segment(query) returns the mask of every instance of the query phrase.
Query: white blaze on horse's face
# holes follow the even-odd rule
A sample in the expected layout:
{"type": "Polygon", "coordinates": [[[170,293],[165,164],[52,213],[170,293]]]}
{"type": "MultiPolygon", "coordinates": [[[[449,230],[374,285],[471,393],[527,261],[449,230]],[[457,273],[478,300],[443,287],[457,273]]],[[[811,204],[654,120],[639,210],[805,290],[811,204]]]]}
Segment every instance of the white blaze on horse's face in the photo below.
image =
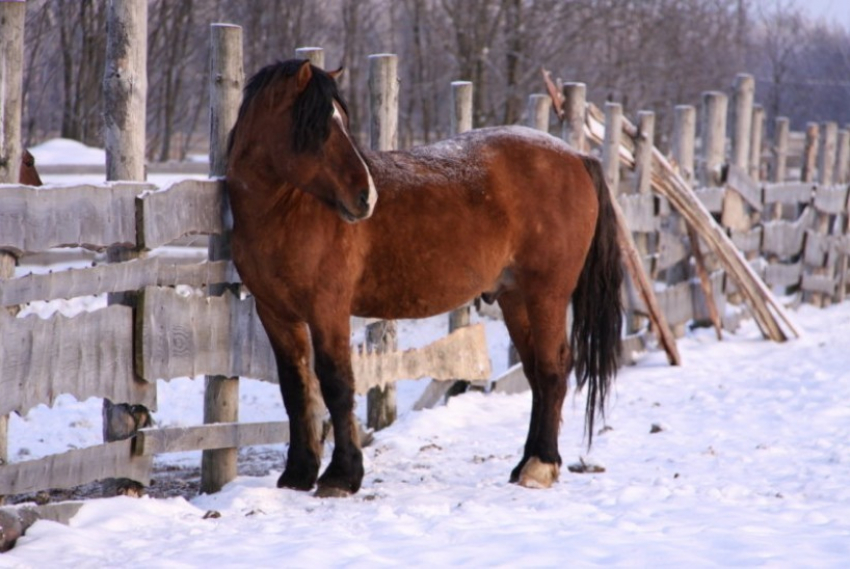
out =
{"type": "Polygon", "coordinates": [[[346,127],[345,122],[338,103],[334,100],[333,105],[334,110],[333,114],[333,118],[339,125],[342,131],[351,144],[354,151],[360,160],[367,174],[369,189],[369,206],[368,213],[361,219],[368,219],[372,214],[378,197],[375,185],[369,169],[365,161],[357,148],[354,144],[346,127]]]}

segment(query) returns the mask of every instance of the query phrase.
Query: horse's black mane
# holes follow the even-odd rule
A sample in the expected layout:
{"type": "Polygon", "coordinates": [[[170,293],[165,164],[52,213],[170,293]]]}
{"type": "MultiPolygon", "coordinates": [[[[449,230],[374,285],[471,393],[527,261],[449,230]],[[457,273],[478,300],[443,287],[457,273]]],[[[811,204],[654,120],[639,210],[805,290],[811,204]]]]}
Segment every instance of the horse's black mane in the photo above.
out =
{"type": "MultiPolygon", "coordinates": [[[[336,100],[348,115],[347,107],[340,95],[335,81],[326,72],[312,65],[313,77],[296,101],[293,111],[294,120],[293,131],[293,148],[296,153],[305,152],[317,152],[330,135],[330,124],[329,119],[333,112],[333,101],[336,100]]],[[[291,59],[265,66],[250,79],[244,89],[242,102],[238,113],[237,124],[241,121],[247,110],[259,94],[279,81],[294,76],[306,59],[291,59]]],[[[228,141],[228,155],[233,145],[234,128],[231,132],[228,141]]]]}

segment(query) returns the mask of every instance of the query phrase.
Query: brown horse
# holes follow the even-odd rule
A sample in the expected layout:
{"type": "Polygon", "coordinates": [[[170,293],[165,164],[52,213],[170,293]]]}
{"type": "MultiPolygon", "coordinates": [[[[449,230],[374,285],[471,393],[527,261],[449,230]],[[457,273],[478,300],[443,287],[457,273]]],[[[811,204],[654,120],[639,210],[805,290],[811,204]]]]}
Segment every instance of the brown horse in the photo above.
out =
{"type": "Polygon", "coordinates": [[[22,154],[21,165],[19,176],[19,183],[32,186],[43,186],[42,181],[35,167],[35,159],[27,149],[24,149],[22,154]]]}
{"type": "Polygon", "coordinates": [[[349,132],[346,106],[337,90],[335,77],[299,59],[262,68],[247,84],[238,118],[230,137],[226,182],[234,218],[231,252],[242,279],[256,299],[258,312],[274,349],[283,399],[290,419],[291,439],[286,465],[277,486],[307,490],[316,485],[322,447],[312,419],[317,411],[317,382],[332,419],[335,444],[331,462],[318,481],[317,495],[346,495],[358,491],[363,477],[362,456],[353,421],[354,392],[350,353],[350,315],[386,318],[421,318],[448,311],[477,296],[498,302],[533,392],[530,426],[523,455],[509,479],[529,487],[548,487],[557,479],[559,469],[558,434],[569,371],[575,366],[578,386],[589,385],[586,422],[589,437],[616,369],[622,317],[620,287],[622,276],[614,213],[598,160],[577,154],[558,139],[519,126],[475,130],[434,145],[406,151],[369,153],[358,148],[349,132]],[[566,334],[566,312],[572,298],[574,317],[570,342],[566,334]]]}

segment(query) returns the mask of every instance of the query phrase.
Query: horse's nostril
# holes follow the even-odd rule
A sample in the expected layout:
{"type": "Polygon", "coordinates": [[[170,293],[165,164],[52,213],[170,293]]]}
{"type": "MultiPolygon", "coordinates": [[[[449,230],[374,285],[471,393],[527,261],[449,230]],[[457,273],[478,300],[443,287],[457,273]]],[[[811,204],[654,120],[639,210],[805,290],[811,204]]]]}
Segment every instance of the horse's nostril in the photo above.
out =
{"type": "Polygon", "coordinates": [[[362,209],[368,209],[369,205],[369,191],[370,190],[366,189],[361,191],[358,202],[362,209]]]}

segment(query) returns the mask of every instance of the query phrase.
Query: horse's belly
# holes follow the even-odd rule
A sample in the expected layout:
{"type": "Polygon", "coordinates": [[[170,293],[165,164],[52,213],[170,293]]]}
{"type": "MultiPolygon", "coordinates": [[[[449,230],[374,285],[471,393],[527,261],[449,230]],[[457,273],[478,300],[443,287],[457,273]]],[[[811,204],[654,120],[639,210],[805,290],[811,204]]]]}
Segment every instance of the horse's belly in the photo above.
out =
{"type": "Polygon", "coordinates": [[[492,290],[501,272],[501,267],[462,266],[451,270],[419,264],[409,264],[381,274],[366,274],[357,288],[352,305],[352,314],[359,316],[382,318],[423,318],[450,311],[473,299],[485,291],[492,290]]]}

